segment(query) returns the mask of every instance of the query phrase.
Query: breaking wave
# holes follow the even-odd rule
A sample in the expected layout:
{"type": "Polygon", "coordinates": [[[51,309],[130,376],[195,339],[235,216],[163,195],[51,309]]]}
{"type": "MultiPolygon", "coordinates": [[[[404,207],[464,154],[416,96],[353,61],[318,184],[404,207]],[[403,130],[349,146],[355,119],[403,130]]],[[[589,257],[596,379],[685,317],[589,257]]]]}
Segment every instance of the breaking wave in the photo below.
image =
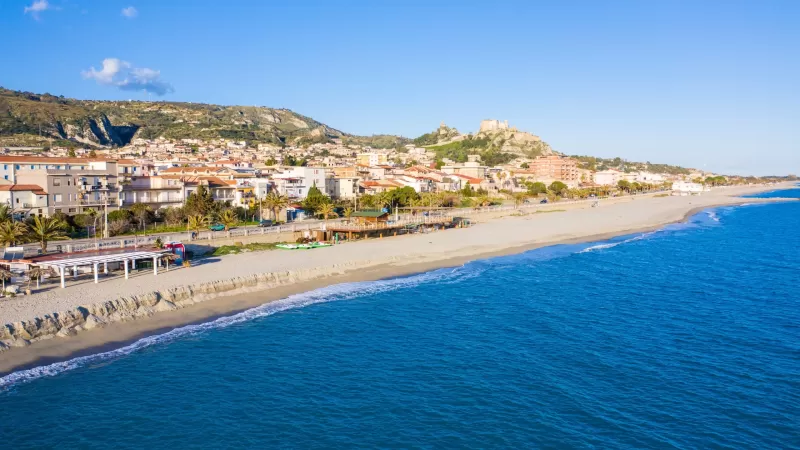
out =
{"type": "Polygon", "coordinates": [[[300,308],[319,303],[351,299],[364,296],[388,292],[434,282],[457,282],[478,276],[484,271],[476,267],[464,265],[456,268],[442,269],[410,276],[365,282],[358,282],[337,284],[307,292],[289,296],[283,299],[261,305],[233,315],[219,318],[208,322],[180,327],[161,334],[145,337],[123,347],[105,352],[75,358],[65,361],[10,373],[0,379],[0,391],[7,389],[13,385],[34,380],[39,378],[55,376],[64,372],[80,368],[97,362],[115,359],[152,346],[217,329],[221,329],[237,324],[250,321],[292,309],[300,308]]]}
{"type": "Polygon", "coordinates": [[[599,244],[593,245],[578,252],[579,254],[592,252],[596,251],[615,247],[619,245],[637,241],[648,238],[657,232],[657,231],[650,232],[635,236],[630,238],[615,242],[607,242],[599,244]]]}

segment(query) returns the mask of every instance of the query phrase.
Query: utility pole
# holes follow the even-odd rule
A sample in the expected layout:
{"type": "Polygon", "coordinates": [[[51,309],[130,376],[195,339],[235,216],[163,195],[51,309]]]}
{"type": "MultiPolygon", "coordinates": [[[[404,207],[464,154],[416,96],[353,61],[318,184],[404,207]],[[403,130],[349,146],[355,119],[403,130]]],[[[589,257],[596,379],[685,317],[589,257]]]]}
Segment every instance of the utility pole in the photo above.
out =
{"type": "Polygon", "coordinates": [[[108,223],[108,195],[104,193],[104,230],[103,234],[104,238],[108,238],[109,236],[108,223]]]}

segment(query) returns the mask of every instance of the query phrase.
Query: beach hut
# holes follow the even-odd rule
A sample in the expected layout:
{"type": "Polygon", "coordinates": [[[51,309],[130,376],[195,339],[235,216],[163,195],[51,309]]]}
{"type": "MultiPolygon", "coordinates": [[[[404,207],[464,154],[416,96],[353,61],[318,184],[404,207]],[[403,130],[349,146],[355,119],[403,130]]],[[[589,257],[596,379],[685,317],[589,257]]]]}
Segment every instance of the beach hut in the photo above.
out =
{"type": "Polygon", "coordinates": [[[390,216],[389,212],[378,210],[367,210],[363,211],[359,211],[353,212],[350,218],[357,224],[378,226],[381,224],[385,225],[388,221],[390,216]]]}

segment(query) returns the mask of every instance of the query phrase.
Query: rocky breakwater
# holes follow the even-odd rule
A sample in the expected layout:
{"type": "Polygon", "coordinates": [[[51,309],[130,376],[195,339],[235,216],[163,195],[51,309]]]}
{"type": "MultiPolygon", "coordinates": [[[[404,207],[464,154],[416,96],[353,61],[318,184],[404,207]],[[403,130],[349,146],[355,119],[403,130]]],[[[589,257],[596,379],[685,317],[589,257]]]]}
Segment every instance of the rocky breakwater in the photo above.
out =
{"type": "Polygon", "coordinates": [[[157,291],[139,295],[135,295],[83,306],[79,306],[71,310],[49,314],[29,320],[5,324],[0,329],[0,352],[16,347],[23,347],[40,340],[69,336],[116,322],[134,320],[164,311],[170,311],[223,296],[262,291],[277,287],[343,274],[353,269],[364,267],[364,264],[349,263],[319,269],[266,273],[224,280],[209,282],[191,286],[183,286],[164,291],[157,291]]]}

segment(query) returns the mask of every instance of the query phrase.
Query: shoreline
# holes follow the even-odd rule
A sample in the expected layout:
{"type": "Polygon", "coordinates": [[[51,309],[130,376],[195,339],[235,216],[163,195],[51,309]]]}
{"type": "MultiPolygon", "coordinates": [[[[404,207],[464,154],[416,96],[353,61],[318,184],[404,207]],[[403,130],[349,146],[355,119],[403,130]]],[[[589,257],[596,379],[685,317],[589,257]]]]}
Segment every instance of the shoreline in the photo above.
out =
{"type": "MultiPolygon", "coordinates": [[[[365,267],[355,264],[345,269],[335,268],[330,273],[277,285],[251,288],[244,287],[236,292],[217,292],[204,299],[173,310],[157,312],[130,320],[115,321],[112,326],[102,326],[96,329],[83,331],[73,336],[57,337],[35,341],[24,347],[8,349],[0,354],[0,376],[14,372],[118,349],[149,336],[159,335],[184,326],[208,322],[294,295],[315,290],[326,286],[345,283],[374,281],[388,278],[408,276],[433,270],[459,266],[471,261],[521,253],[548,246],[603,241],[624,235],[644,233],[660,229],[670,224],[685,222],[701,211],[724,206],[740,206],[745,204],[774,202],[782,199],[766,200],[724,197],[723,201],[693,207],[683,212],[681,217],[651,225],[621,229],[605,232],[527,243],[488,250],[475,249],[464,254],[424,261],[405,260],[377,264],[365,267]]],[[[776,189],[761,187],[760,192],[776,189]]]]}

